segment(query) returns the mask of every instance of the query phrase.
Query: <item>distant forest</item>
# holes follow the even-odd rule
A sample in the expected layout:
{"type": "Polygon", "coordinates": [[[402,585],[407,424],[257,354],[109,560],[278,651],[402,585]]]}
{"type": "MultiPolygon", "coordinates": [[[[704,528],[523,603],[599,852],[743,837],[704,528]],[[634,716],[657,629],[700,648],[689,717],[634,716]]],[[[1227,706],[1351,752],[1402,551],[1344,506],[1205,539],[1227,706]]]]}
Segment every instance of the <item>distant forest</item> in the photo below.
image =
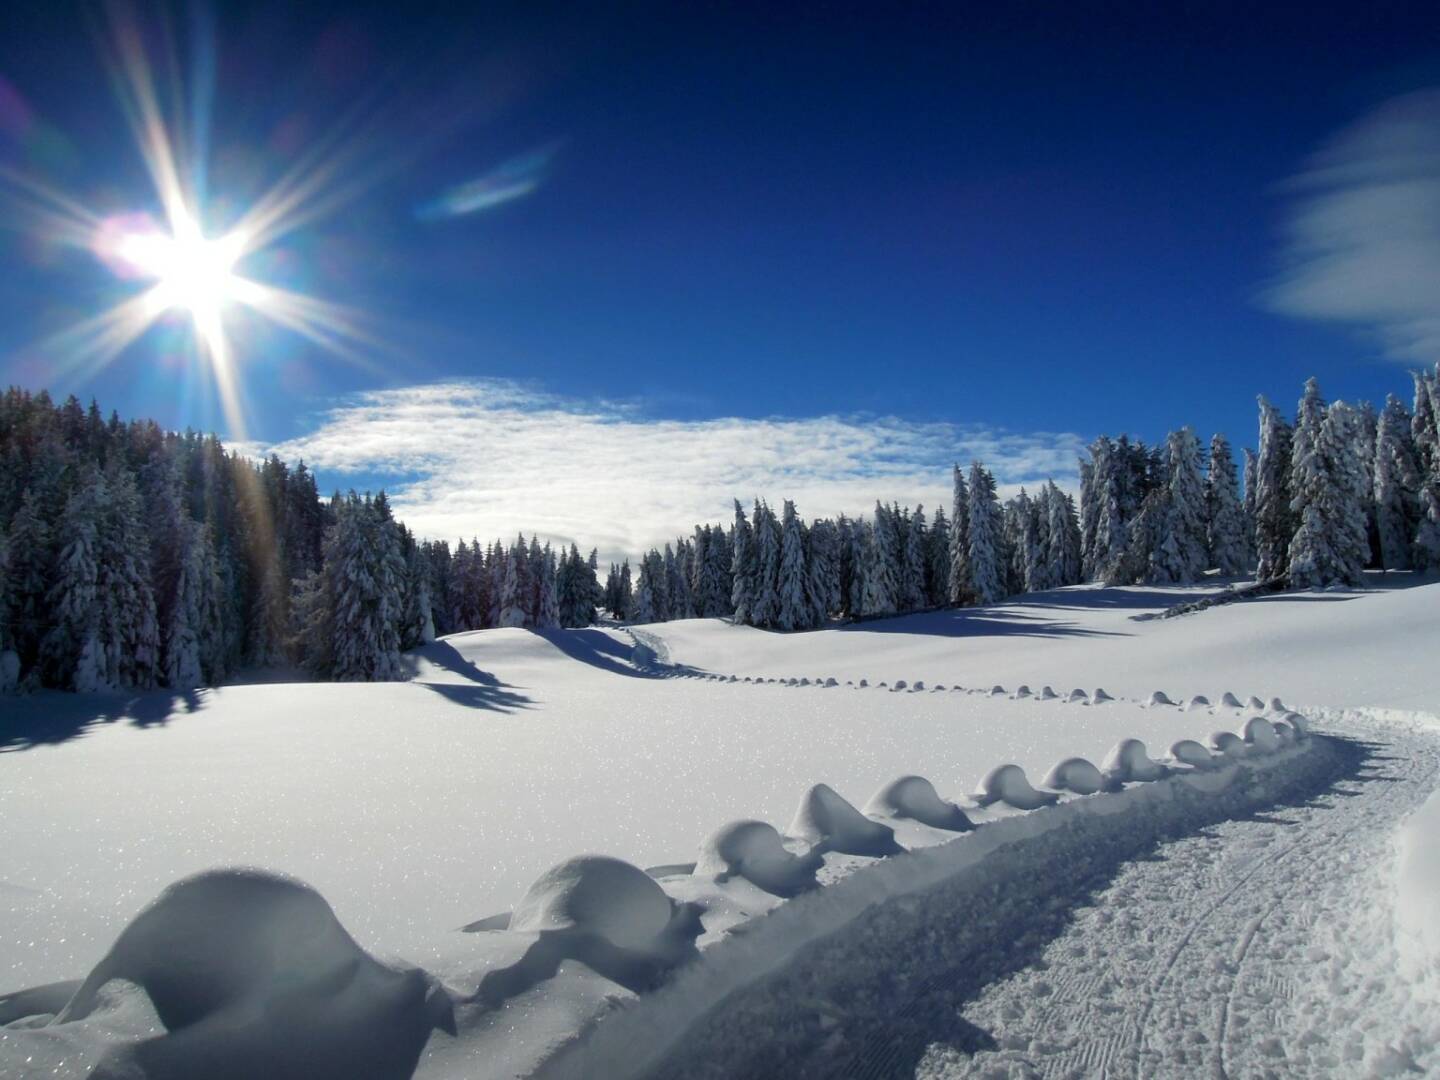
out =
{"type": "Polygon", "coordinates": [[[1293,424],[1262,397],[1258,449],[1245,451],[1243,489],[1228,441],[1217,434],[1204,450],[1189,427],[1171,433],[1162,446],[1102,435],[1079,463],[1079,502],[1052,482],[1000,503],[994,478],[980,462],[953,471],[950,512],[877,503],[872,517],[804,519],[788,500],[777,514],[761,499],[747,513],[737,500],[731,524],[706,524],[637,560],[610,566],[602,586],[596,554],[529,541],[419,540],[393,516],[385,493],[321,496],[306,464],[244,458],[226,450],[216,437],[164,431],[152,421],[105,418],[98,408],[11,387],[0,400],[0,690],[188,687],[216,684],[241,668],[297,664],[319,679],[380,680],[404,677],[403,652],[440,634],[498,626],[579,627],[608,616],[635,623],[708,616],[784,631],[939,607],[992,603],[1007,596],[1088,581],[1188,583],[1212,569],[1306,588],[1357,584],[1364,568],[1440,570],[1440,370],[1415,373],[1411,407],[1391,395],[1382,410],[1323,400],[1314,379],[1306,384],[1293,424]]]}

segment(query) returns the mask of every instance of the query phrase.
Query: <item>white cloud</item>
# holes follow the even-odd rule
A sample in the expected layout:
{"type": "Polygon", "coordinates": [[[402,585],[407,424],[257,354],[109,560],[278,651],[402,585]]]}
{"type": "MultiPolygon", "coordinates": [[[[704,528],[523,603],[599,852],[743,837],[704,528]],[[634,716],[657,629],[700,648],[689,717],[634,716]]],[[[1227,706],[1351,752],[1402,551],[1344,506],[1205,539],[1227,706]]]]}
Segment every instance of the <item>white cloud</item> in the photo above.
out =
{"type": "Polygon", "coordinates": [[[866,512],[877,498],[949,509],[949,466],[980,457],[1007,491],[1051,479],[1071,489],[1082,438],[1068,433],[1016,433],[940,423],[915,424],[892,417],[726,418],[692,421],[652,419],[625,405],[564,399],[499,380],[449,382],[362,393],[324,414],[315,431],[272,448],[288,461],[302,458],[329,483],[342,473],[385,483],[398,516],[420,535],[437,538],[513,536],[519,530],[560,542],[599,547],[603,559],[632,554],[688,531],[698,522],[730,520],[733,498],[793,499],[806,517],[866,512]]]}
{"type": "Polygon", "coordinates": [[[1387,355],[1399,361],[1433,361],[1440,352],[1440,90],[1428,90],[1393,99],[1335,137],[1286,188],[1299,195],[1285,228],[1284,269],[1264,298],[1272,309],[1300,317],[1355,322],[1377,331],[1387,355]]]}

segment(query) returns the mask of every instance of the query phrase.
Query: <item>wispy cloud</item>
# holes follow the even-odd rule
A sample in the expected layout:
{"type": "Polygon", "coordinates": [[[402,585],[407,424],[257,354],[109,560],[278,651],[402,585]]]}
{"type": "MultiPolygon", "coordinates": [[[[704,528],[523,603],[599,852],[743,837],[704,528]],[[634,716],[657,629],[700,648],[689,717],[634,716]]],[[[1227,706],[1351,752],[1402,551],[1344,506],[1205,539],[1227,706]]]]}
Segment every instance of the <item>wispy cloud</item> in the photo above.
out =
{"type": "Polygon", "coordinates": [[[1387,356],[1400,361],[1433,361],[1440,352],[1440,90],[1433,89],[1393,99],[1332,139],[1285,188],[1297,196],[1285,228],[1284,269],[1264,297],[1273,310],[1301,317],[1353,322],[1377,331],[1387,356]]]}
{"type": "Polygon", "coordinates": [[[793,498],[805,516],[866,512],[877,498],[935,507],[949,502],[949,465],[982,458],[1007,491],[1053,478],[1063,486],[1072,487],[1083,439],[1071,433],[1019,433],[941,423],[912,423],[893,417],[654,419],[627,405],[561,398],[510,382],[485,380],[450,382],[362,393],[322,415],[314,432],[272,448],[288,461],[302,458],[332,479],[338,473],[386,483],[398,515],[420,535],[438,538],[509,536],[522,529],[556,541],[599,547],[605,559],[633,553],[687,531],[697,522],[729,520],[732,497],[793,498]]]}

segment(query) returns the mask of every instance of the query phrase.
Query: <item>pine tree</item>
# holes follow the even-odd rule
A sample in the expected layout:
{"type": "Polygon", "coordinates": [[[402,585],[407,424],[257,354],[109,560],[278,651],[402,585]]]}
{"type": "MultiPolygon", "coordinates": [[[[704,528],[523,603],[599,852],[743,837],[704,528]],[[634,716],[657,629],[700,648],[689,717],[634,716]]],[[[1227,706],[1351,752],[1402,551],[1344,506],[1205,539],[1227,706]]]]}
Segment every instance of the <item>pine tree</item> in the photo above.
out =
{"type": "Polygon", "coordinates": [[[793,502],[785,500],[782,507],[781,548],[777,579],[778,602],[775,617],[775,626],[784,631],[808,628],[812,623],[812,608],[806,594],[807,578],[805,536],[793,502]]]}
{"type": "Polygon", "coordinates": [[[839,608],[838,542],[836,528],[832,522],[822,519],[814,522],[806,532],[805,564],[806,568],[805,593],[807,609],[807,627],[823,626],[839,608]]]}
{"type": "Polygon", "coordinates": [[[522,536],[506,556],[505,575],[501,591],[499,625],[503,627],[524,627],[528,620],[528,614],[525,609],[526,595],[528,591],[524,568],[529,556],[522,536]]]}
{"type": "Polygon", "coordinates": [[[1290,466],[1292,451],[1292,432],[1276,408],[1263,395],[1258,398],[1260,413],[1259,449],[1255,469],[1254,522],[1258,581],[1271,580],[1284,572],[1289,560],[1289,543],[1294,530],[1291,511],[1290,466]]]}
{"type": "Polygon", "coordinates": [[[207,554],[208,533],[206,527],[186,516],[179,524],[178,571],[167,610],[163,639],[164,651],[163,675],[166,685],[179,689],[200,686],[205,678],[201,635],[205,629],[207,605],[213,601],[213,551],[207,554]]]}
{"type": "Polygon", "coordinates": [[[1207,521],[1207,545],[1209,564],[1225,576],[1238,576],[1248,569],[1250,562],[1246,533],[1245,513],[1238,495],[1235,465],[1228,440],[1219,433],[1212,436],[1205,486],[1205,501],[1207,521]]]}
{"type": "Polygon", "coordinates": [[[51,624],[43,643],[43,659],[49,683],[87,693],[104,688],[105,667],[100,638],[98,600],[99,555],[98,536],[108,496],[103,476],[95,465],[88,465],[66,502],[59,529],[63,539],[55,569],[55,581],[47,596],[51,624]]]}
{"type": "Polygon", "coordinates": [[[1422,485],[1420,497],[1421,515],[1413,548],[1413,565],[1415,569],[1427,574],[1440,573],[1440,468],[1436,468],[1422,485]]]}
{"type": "Polygon", "coordinates": [[[544,630],[554,629],[560,626],[556,559],[548,542],[543,549],[538,595],[538,604],[535,622],[536,628],[544,630]]]}
{"type": "Polygon", "coordinates": [[[116,455],[106,467],[104,499],[96,545],[97,574],[96,583],[98,630],[104,663],[103,684],[114,688],[148,688],[155,685],[160,659],[159,631],[148,562],[148,544],[142,522],[139,497],[132,473],[116,455]]]}
{"type": "Polygon", "coordinates": [[[756,502],[752,515],[756,555],[756,578],[751,603],[751,623],[756,626],[767,627],[774,625],[779,618],[779,571],[782,553],[780,527],[773,513],[764,502],[756,502]]]}
{"type": "Polygon", "coordinates": [[[977,604],[989,604],[997,602],[1004,596],[1001,558],[1002,522],[993,476],[977,461],[971,464],[968,482],[969,492],[969,562],[972,587],[977,604]]]}
{"type": "Polygon", "coordinates": [[[1164,583],[1188,584],[1198,579],[1205,570],[1206,517],[1204,485],[1200,474],[1198,442],[1192,429],[1186,427],[1169,435],[1165,455],[1167,473],[1160,504],[1155,540],[1150,553],[1149,580],[1164,583]]]}
{"type": "Polygon", "coordinates": [[[925,580],[926,606],[933,608],[941,607],[949,603],[949,590],[951,547],[951,533],[949,521],[942,507],[938,507],[928,533],[925,554],[925,580]]]}
{"type": "Polygon", "coordinates": [[[52,573],[51,531],[43,514],[39,498],[34,486],[25,486],[19,508],[9,525],[8,586],[8,625],[11,644],[17,654],[22,675],[27,678],[33,673],[38,681],[38,666],[50,612],[47,596],[52,573]]]}
{"type": "Polygon", "coordinates": [[[754,622],[753,608],[755,603],[758,574],[758,554],[752,530],[738,498],[734,501],[735,513],[733,532],[732,574],[733,579],[731,600],[735,622],[742,624],[750,624],[754,622]]]}
{"type": "Polygon", "coordinates": [[[1440,464],[1440,365],[1438,363],[1435,376],[1423,371],[1413,371],[1414,394],[1411,421],[1411,438],[1418,467],[1422,476],[1430,476],[1440,464]]]}
{"type": "Polygon", "coordinates": [[[1291,509],[1300,516],[1300,524],[1290,546],[1289,577],[1293,588],[1310,588],[1361,583],[1368,545],[1362,500],[1368,485],[1356,450],[1359,434],[1355,409],[1340,401],[1330,406],[1318,432],[1295,445],[1304,451],[1295,461],[1291,482],[1296,486],[1291,509]]]}
{"type": "Polygon", "coordinates": [[[922,505],[912,515],[896,514],[902,544],[900,565],[899,594],[901,611],[914,611],[926,606],[926,521],[922,505]]]}
{"type": "Polygon", "coordinates": [[[1421,475],[1414,453],[1410,416],[1402,403],[1393,394],[1388,397],[1377,427],[1373,489],[1380,566],[1385,569],[1410,569],[1413,551],[1412,541],[1421,517],[1420,499],[1421,475]]]}
{"type": "Polygon", "coordinates": [[[961,469],[957,462],[953,467],[952,484],[953,490],[948,587],[948,602],[956,606],[972,603],[974,594],[969,562],[969,492],[961,469]]]}

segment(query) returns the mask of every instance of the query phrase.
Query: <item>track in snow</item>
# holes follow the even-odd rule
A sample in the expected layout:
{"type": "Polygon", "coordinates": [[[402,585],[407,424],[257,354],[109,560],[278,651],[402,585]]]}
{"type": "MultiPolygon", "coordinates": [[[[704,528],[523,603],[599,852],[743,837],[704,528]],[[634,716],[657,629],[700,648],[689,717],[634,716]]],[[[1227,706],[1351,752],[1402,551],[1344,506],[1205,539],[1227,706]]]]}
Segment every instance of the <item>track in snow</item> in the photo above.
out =
{"type": "Polygon", "coordinates": [[[992,853],[990,874],[969,875],[871,910],[844,932],[811,945],[785,970],[729,998],[694,1026],[657,1076],[1165,1077],[1301,1076],[1351,1067],[1376,1056],[1337,1015],[1327,1018],[1299,989],[1314,981],[1322,952],[1334,978],[1336,942],[1321,932],[1372,901],[1373,882],[1398,819],[1440,784],[1440,740],[1430,734],[1349,724],[1320,771],[1280,789],[1196,802],[1180,817],[1080,823],[992,853]]]}

